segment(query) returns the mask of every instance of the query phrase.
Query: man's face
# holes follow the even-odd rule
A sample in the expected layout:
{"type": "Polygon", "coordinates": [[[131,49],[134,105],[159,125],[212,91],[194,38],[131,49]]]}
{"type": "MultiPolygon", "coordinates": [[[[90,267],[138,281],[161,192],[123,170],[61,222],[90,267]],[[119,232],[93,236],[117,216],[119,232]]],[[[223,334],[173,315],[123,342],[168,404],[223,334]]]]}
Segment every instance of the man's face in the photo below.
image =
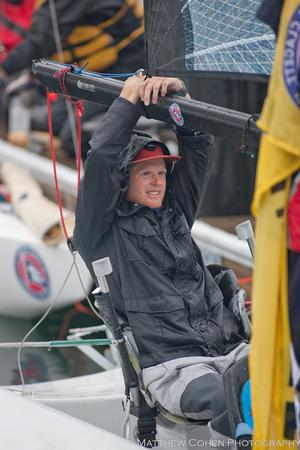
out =
{"type": "Polygon", "coordinates": [[[156,159],[134,164],[131,168],[129,174],[129,187],[125,197],[127,201],[135,203],[152,208],[161,208],[166,189],[166,172],[167,174],[166,165],[164,159],[156,159]]]}

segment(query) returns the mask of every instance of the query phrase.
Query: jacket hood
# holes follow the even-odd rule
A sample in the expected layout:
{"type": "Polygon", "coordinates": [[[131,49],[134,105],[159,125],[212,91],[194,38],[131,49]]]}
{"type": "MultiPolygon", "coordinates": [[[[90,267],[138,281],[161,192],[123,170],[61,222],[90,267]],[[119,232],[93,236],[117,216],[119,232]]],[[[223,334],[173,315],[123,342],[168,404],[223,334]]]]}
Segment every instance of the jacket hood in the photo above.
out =
{"type": "MultiPolygon", "coordinates": [[[[130,166],[132,161],[139,151],[149,143],[153,143],[161,146],[166,154],[171,154],[167,146],[163,143],[154,139],[149,135],[142,133],[138,132],[133,134],[128,144],[123,151],[121,155],[121,159],[120,170],[124,177],[124,183],[122,187],[122,193],[117,208],[118,215],[126,216],[132,214],[143,206],[137,204],[129,203],[124,199],[125,193],[128,188],[129,172],[130,166]]],[[[171,201],[171,198],[173,198],[170,182],[172,171],[173,164],[167,164],[167,168],[171,168],[167,172],[167,184],[165,197],[164,201],[164,205],[170,205],[171,201]]]]}
{"type": "Polygon", "coordinates": [[[127,175],[132,161],[139,151],[148,144],[151,143],[161,146],[166,154],[170,154],[168,147],[163,143],[154,139],[151,136],[141,133],[137,134],[133,134],[127,146],[123,151],[122,156],[122,161],[120,165],[120,171],[127,175]]]}

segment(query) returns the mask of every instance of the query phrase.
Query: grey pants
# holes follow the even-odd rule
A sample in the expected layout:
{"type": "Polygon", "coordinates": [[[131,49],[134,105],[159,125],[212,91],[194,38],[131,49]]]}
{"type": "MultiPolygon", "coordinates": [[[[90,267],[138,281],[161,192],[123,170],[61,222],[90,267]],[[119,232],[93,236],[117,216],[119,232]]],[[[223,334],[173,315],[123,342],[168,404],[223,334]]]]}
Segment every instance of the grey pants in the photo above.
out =
{"type": "Polygon", "coordinates": [[[245,343],[241,343],[240,345],[225,356],[211,357],[188,357],[175,359],[142,370],[143,383],[150,393],[153,401],[160,404],[168,411],[173,414],[198,420],[211,420],[226,410],[223,386],[222,374],[233,364],[241,358],[247,355],[249,351],[249,345],[245,343]]]}

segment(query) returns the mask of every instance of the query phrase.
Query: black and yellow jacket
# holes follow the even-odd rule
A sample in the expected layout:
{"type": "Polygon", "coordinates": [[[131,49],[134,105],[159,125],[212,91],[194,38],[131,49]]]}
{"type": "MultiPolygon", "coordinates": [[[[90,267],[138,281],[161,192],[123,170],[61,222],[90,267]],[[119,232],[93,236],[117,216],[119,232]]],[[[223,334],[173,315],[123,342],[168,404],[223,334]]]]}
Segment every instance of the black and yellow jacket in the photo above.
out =
{"type": "Polygon", "coordinates": [[[143,28],[141,4],[141,0],[54,0],[59,33],[55,36],[53,32],[53,8],[48,0],[39,0],[39,6],[34,15],[31,29],[26,39],[12,52],[2,65],[3,69],[9,74],[15,73],[25,68],[30,68],[32,60],[45,57],[68,63],[76,62],[81,66],[88,64],[88,70],[103,71],[113,68],[118,71],[129,70],[135,70],[143,66],[143,28]],[[57,50],[55,38],[60,38],[63,49],[63,55],[57,54],[57,50]]]}

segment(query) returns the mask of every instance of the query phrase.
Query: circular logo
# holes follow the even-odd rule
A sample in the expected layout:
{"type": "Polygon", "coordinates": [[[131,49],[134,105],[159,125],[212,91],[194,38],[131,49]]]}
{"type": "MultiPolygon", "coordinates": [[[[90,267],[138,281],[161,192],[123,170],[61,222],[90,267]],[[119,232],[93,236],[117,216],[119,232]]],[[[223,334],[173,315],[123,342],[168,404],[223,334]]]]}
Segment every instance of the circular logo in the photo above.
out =
{"type": "Polygon", "coordinates": [[[283,68],[282,66],[284,82],[290,97],[298,108],[300,108],[300,5],[295,11],[290,21],[288,26],[284,49],[283,62],[283,68]]]}
{"type": "Polygon", "coordinates": [[[184,120],[180,107],[177,103],[174,103],[170,105],[169,109],[169,113],[171,117],[177,126],[183,126],[184,124],[184,120]]]}
{"type": "Polygon", "coordinates": [[[15,259],[15,267],[18,278],[25,290],[34,297],[38,299],[47,299],[49,295],[50,289],[50,281],[46,266],[45,265],[39,255],[35,251],[28,247],[22,247],[17,251],[15,259]]]}

